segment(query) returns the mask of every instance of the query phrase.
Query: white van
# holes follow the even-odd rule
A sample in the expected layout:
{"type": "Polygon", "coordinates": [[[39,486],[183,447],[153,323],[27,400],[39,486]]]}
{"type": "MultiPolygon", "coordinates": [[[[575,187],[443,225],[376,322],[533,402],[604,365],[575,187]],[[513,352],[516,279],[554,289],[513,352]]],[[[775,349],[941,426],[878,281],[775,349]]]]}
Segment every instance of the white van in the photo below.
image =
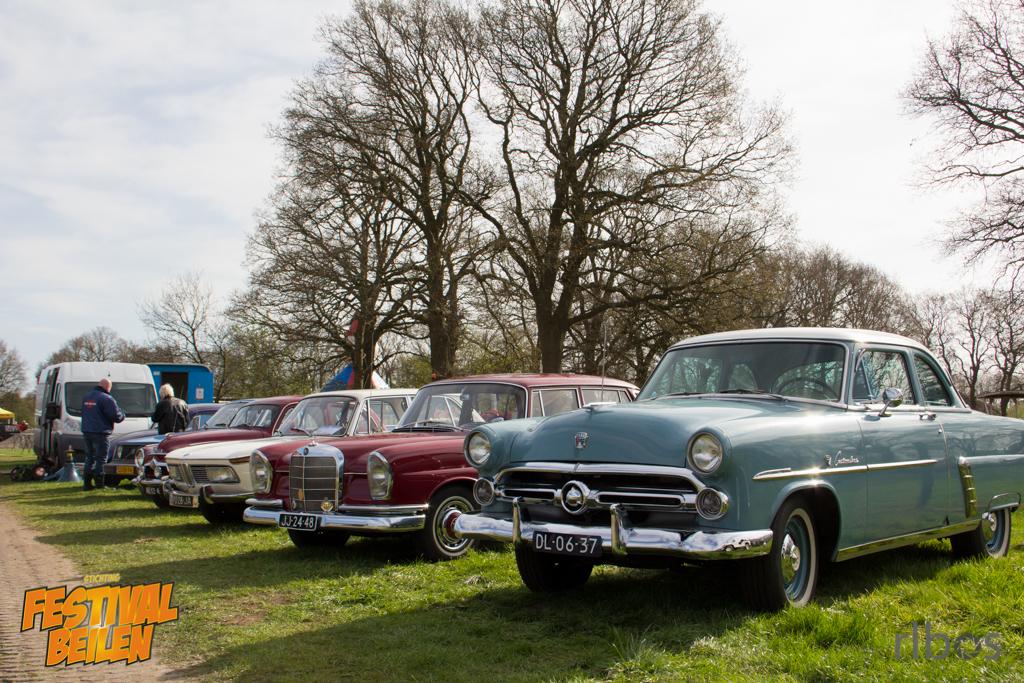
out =
{"type": "Polygon", "coordinates": [[[106,377],[112,381],[111,393],[127,418],[114,426],[114,434],[118,435],[148,428],[157,400],[152,371],[147,365],[130,363],[106,362],[65,362],[46,367],[39,374],[36,395],[35,417],[40,427],[35,444],[36,454],[43,458],[57,459],[58,454],[65,453],[69,447],[73,448],[76,461],[83,459],[85,451],[81,427],[81,409],[84,396],[95,387],[100,379],[106,377]]]}

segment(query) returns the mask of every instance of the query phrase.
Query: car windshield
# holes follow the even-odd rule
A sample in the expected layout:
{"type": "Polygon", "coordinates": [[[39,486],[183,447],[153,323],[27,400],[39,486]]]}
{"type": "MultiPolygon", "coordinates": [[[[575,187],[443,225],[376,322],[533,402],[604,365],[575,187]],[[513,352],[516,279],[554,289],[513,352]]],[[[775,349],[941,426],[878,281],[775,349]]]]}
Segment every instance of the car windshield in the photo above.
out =
{"type": "Polygon", "coordinates": [[[813,342],[755,342],[706,345],[680,348],[668,352],[642,390],[637,400],[655,398],[659,396],[722,393],[835,401],[841,400],[845,359],[845,348],[837,344],[813,342]]]}
{"type": "MultiPolygon", "coordinates": [[[[114,382],[110,394],[127,417],[149,417],[154,411],[156,404],[155,387],[150,383],[138,383],[114,382]]],[[[65,385],[65,404],[67,412],[74,416],[82,416],[82,402],[85,396],[97,386],[95,382],[73,382],[65,385]]]]}
{"type": "Polygon", "coordinates": [[[248,404],[241,407],[228,426],[231,428],[270,428],[280,410],[280,406],[267,404],[248,404]]]}
{"type": "Polygon", "coordinates": [[[413,403],[405,413],[395,431],[425,430],[438,429],[442,430],[465,429],[481,423],[526,417],[526,393],[523,388],[511,385],[491,383],[450,383],[425,387],[417,394],[413,403]]]}
{"type": "Polygon", "coordinates": [[[232,420],[237,414],[240,409],[246,404],[242,403],[230,403],[217,410],[206,422],[204,428],[208,429],[227,428],[232,420]]]}
{"type": "Polygon", "coordinates": [[[341,396],[308,398],[300,401],[295,408],[284,420],[278,431],[284,435],[308,434],[315,435],[344,435],[358,405],[353,398],[341,396]]]}

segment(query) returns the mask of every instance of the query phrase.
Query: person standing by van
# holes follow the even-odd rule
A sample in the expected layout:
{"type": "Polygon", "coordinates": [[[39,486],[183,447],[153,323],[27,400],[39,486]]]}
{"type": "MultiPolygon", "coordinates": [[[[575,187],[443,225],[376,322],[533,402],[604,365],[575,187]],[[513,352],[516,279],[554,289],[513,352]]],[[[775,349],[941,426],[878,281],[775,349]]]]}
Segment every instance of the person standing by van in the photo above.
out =
{"type": "Polygon", "coordinates": [[[96,487],[102,488],[104,484],[103,468],[109,444],[109,437],[113,430],[113,424],[124,421],[125,415],[110,392],[113,385],[108,377],[101,378],[96,387],[83,398],[81,427],[86,449],[86,454],[83,472],[83,490],[89,491],[96,487]]]}
{"type": "Polygon", "coordinates": [[[169,384],[163,384],[159,390],[160,399],[150,419],[157,427],[158,431],[161,435],[174,432],[184,431],[188,424],[188,406],[184,401],[175,397],[173,387],[169,384]]]}

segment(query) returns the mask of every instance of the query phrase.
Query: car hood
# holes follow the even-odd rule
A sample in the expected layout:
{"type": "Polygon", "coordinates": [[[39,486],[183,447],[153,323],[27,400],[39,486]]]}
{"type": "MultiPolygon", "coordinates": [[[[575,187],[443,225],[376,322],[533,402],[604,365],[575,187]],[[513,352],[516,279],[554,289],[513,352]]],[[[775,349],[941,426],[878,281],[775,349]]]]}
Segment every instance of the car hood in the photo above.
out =
{"type": "MultiPolygon", "coordinates": [[[[505,439],[510,448],[505,461],[511,464],[529,461],[587,462],[624,462],[685,467],[687,446],[691,438],[701,432],[711,432],[729,448],[729,444],[744,441],[753,431],[762,431],[779,422],[810,415],[843,412],[840,408],[799,402],[751,398],[680,397],[645,401],[629,404],[597,406],[543,419],[515,435],[511,442],[505,439]]],[[[494,430],[499,435],[506,429],[501,426],[494,430]]]]}
{"type": "MultiPolygon", "coordinates": [[[[393,432],[361,437],[337,437],[317,439],[317,443],[339,449],[344,455],[346,472],[365,471],[365,461],[369,454],[376,451],[389,458],[399,456],[405,452],[439,449],[448,450],[454,448],[460,451],[467,432],[393,432]]],[[[298,447],[307,443],[301,440],[290,443],[276,443],[260,449],[275,465],[278,470],[287,470],[290,460],[290,456],[298,447]]]]}
{"type": "Polygon", "coordinates": [[[167,462],[176,462],[184,459],[205,461],[212,460],[226,460],[243,455],[247,456],[254,450],[277,444],[286,444],[291,443],[293,446],[307,437],[283,437],[279,436],[256,439],[247,439],[209,442],[178,448],[168,454],[167,462]]]}
{"type": "Polygon", "coordinates": [[[269,436],[269,429],[212,429],[168,435],[161,444],[160,450],[167,453],[177,449],[204,443],[245,440],[250,440],[269,436]]]}

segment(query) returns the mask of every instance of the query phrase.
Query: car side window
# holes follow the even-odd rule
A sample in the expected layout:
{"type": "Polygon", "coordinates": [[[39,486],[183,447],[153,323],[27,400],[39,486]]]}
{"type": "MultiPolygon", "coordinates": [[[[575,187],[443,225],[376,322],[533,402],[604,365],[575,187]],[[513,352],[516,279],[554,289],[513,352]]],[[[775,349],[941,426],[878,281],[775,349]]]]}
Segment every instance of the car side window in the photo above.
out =
{"type": "Polygon", "coordinates": [[[545,416],[549,416],[579,408],[577,393],[575,389],[560,389],[542,390],[541,395],[545,416]]]}
{"type": "Polygon", "coordinates": [[[923,394],[924,404],[931,406],[952,406],[953,402],[949,393],[936,371],[927,360],[915,353],[914,363],[918,378],[923,394]]]}
{"type": "Polygon", "coordinates": [[[588,405],[594,403],[606,402],[619,403],[624,402],[623,393],[619,391],[610,389],[606,389],[582,388],[583,400],[583,405],[588,405]]]}
{"type": "Polygon", "coordinates": [[[902,390],[905,403],[914,403],[914,396],[904,354],[898,351],[876,350],[867,350],[860,355],[854,377],[853,401],[861,403],[881,403],[881,393],[888,388],[896,388],[902,390]]]}
{"type": "Polygon", "coordinates": [[[535,390],[531,392],[531,417],[540,417],[544,415],[542,402],[539,391],[535,390]]]}

